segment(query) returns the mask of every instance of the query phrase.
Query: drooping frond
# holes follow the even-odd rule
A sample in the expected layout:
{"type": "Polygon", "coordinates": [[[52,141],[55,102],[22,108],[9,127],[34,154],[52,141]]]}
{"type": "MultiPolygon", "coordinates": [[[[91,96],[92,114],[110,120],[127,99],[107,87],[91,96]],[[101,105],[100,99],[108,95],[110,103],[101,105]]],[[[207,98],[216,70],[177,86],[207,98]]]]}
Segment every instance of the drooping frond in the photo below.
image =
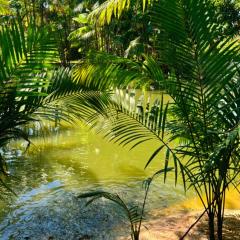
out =
{"type": "MultiPolygon", "coordinates": [[[[158,32],[158,43],[156,47],[159,55],[158,60],[145,56],[142,64],[126,60],[125,64],[120,58],[109,56],[105,58],[97,54],[94,59],[78,72],[78,76],[89,86],[96,88],[115,87],[125,87],[132,84],[140,79],[157,83],[164,92],[172,97],[171,105],[163,106],[160,101],[147,109],[146,105],[138,108],[131,98],[131,91],[124,93],[124,89],[119,95],[127,95],[127,101],[123,99],[120,101],[116,100],[118,107],[114,106],[114,110],[117,116],[111,123],[106,135],[108,139],[121,145],[134,147],[151,139],[159,139],[160,145],[150,157],[147,166],[161,151],[165,151],[165,168],[171,161],[175,169],[175,176],[177,177],[178,171],[182,173],[182,177],[192,185],[199,184],[197,191],[200,191],[201,179],[208,179],[210,170],[215,175],[218,171],[217,158],[224,159],[223,153],[229,150],[232,157],[229,165],[234,164],[238,147],[231,149],[224,145],[225,141],[235,134],[227,135],[239,125],[239,42],[230,36],[222,36],[221,31],[221,25],[218,21],[218,14],[209,1],[197,1],[189,0],[183,1],[173,0],[155,4],[152,10],[152,21],[158,32]],[[164,72],[162,68],[163,63],[167,66],[168,71],[164,72]],[[176,147],[170,144],[175,141],[181,143],[176,147]],[[182,162],[185,155],[189,157],[188,161],[182,162]],[[169,111],[169,117],[167,123],[165,117],[169,111]]],[[[239,135],[235,139],[237,144],[239,135]]]]}
{"type": "Polygon", "coordinates": [[[111,92],[107,88],[102,91],[97,89],[93,89],[82,82],[74,79],[74,69],[63,68],[59,68],[53,72],[52,77],[50,80],[50,84],[47,90],[47,96],[42,99],[43,112],[44,114],[48,113],[54,120],[54,110],[47,111],[51,105],[53,109],[55,105],[60,109],[61,113],[67,115],[66,119],[69,120],[79,119],[82,120],[87,119],[93,115],[97,113],[103,116],[106,112],[106,107],[111,100],[111,92]]]}
{"type": "MultiPolygon", "coordinates": [[[[91,12],[89,16],[89,20],[94,22],[100,26],[105,25],[103,24],[108,24],[110,23],[113,16],[119,19],[123,12],[129,9],[131,5],[137,4],[137,1],[133,0],[107,0],[91,12]]],[[[142,10],[144,11],[147,5],[151,5],[155,0],[142,0],[142,10]]]]}
{"type": "Polygon", "coordinates": [[[122,209],[124,214],[125,214],[129,221],[130,222],[132,231],[135,232],[137,228],[137,224],[141,221],[141,215],[139,211],[138,210],[138,206],[128,207],[126,203],[124,202],[118,194],[115,194],[103,191],[92,191],[94,192],[85,193],[78,196],[78,198],[90,198],[90,200],[88,200],[87,205],[88,205],[97,200],[101,198],[104,198],[111,201],[115,203],[122,209]]]}
{"type": "Polygon", "coordinates": [[[16,20],[12,19],[4,22],[4,23],[0,28],[0,49],[1,53],[0,60],[0,83],[3,84],[14,79],[18,81],[30,79],[35,78],[42,78],[37,76],[40,75],[47,71],[48,68],[54,68],[54,64],[59,62],[57,47],[53,36],[47,33],[48,29],[39,29],[33,23],[28,26],[28,32],[26,33],[23,25],[16,20]]]}
{"type": "Polygon", "coordinates": [[[205,124],[210,124],[213,114],[219,113],[219,107],[224,105],[224,98],[230,97],[225,103],[234,101],[232,94],[229,93],[229,89],[236,89],[237,80],[234,80],[238,71],[237,61],[239,63],[239,42],[229,37],[222,37],[220,27],[216,22],[218,14],[214,10],[213,6],[207,1],[189,1],[184,1],[185,5],[180,4],[180,1],[166,1],[165,6],[156,5],[153,11],[153,22],[164,34],[159,36],[159,50],[166,60],[169,66],[174,68],[175,76],[168,78],[164,84],[166,90],[178,103],[178,105],[184,107],[182,110],[188,113],[195,108],[200,120],[205,118],[205,124]],[[170,46],[174,53],[166,51],[162,52],[161,45],[162,39],[170,42],[170,46]],[[171,21],[175,17],[177,21],[171,21]],[[209,123],[207,119],[209,116],[209,123]]]}
{"type": "Polygon", "coordinates": [[[124,10],[128,10],[130,5],[130,0],[107,0],[96,9],[92,11],[90,15],[89,16],[90,20],[92,20],[97,21],[94,19],[97,19],[99,25],[104,25],[104,23],[108,23],[109,24],[113,15],[119,18],[124,10]]]}
{"type": "Polygon", "coordinates": [[[3,146],[11,139],[21,137],[27,140],[27,134],[19,127],[32,120],[31,114],[40,106],[39,98],[46,95],[46,90],[49,84],[47,77],[47,71],[52,64],[51,60],[55,61],[56,57],[56,49],[54,49],[50,35],[48,38],[48,42],[45,41],[44,31],[42,36],[33,25],[30,25],[28,29],[28,34],[25,33],[23,25],[15,19],[11,19],[4,22],[0,27],[0,99],[0,109],[1,141],[0,145],[3,146]]]}
{"type": "Polygon", "coordinates": [[[0,17],[2,15],[6,15],[10,13],[9,2],[8,0],[0,0],[0,17]]]}
{"type": "Polygon", "coordinates": [[[74,76],[76,80],[81,81],[83,85],[96,90],[102,90],[111,89],[115,87],[125,87],[131,83],[135,80],[139,83],[146,83],[149,79],[143,74],[141,74],[142,69],[140,64],[124,58],[118,57],[104,53],[94,53],[89,55],[89,59],[83,63],[76,66],[74,72],[74,76]]]}
{"type": "MultiPolygon", "coordinates": [[[[13,139],[21,138],[29,142],[29,136],[24,126],[34,121],[40,121],[43,117],[50,120],[61,119],[67,121],[89,118],[93,114],[104,114],[105,110],[110,98],[110,92],[106,92],[96,91],[85,86],[78,81],[74,79],[71,69],[59,68],[59,59],[55,34],[47,29],[38,29],[37,26],[29,25],[27,29],[14,18],[0,26],[0,123],[0,148],[5,147],[7,143],[13,139]]],[[[4,160],[0,161],[0,169],[6,173],[5,169],[4,160]]]]}
{"type": "MultiPolygon", "coordinates": [[[[58,67],[59,63],[59,59],[56,46],[56,41],[53,33],[49,35],[42,28],[41,35],[34,29],[30,31],[30,36],[21,35],[22,26],[15,22],[9,24],[9,28],[3,27],[1,36],[3,41],[1,47],[4,52],[3,57],[0,62],[2,71],[0,73],[2,86],[0,92],[3,99],[0,104],[1,116],[0,121],[11,125],[2,124],[3,129],[1,129],[2,134],[10,129],[23,125],[30,121],[45,117],[54,121],[57,112],[58,118],[69,121],[77,118],[82,120],[97,112],[100,114],[104,114],[106,106],[110,100],[110,92],[107,88],[103,89],[92,88],[83,82],[78,81],[78,79],[74,79],[72,70],[58,67]],[[12,24],[17,28],[12,30],[12,24]],[[7,44],[13,46],[7,48],[7,44]],[[8,35],[8,39],[4,38],[8,35]],[[19,118],[19,122],[15,119],[19,118]]],[[[26,139],[25,133],[21,134],[26,139]]],[[[7,139],[11,139],[9,133],[7,139]]],[[[14,130],[11,136],[14,137],[14,130]]]]}
{"type": "MultiPolygon", "coordinates": [[[[237,128],[240,119],[239,114],[239,68],[238,64],[240,55],[239,41],[229,36],[222,34],[222,25],[218,22],[219,16],[214,7],[209,1],[197,1],[188,0],[184,1],[166,1],[165,4],[157,5],[152,9],[153,15],[152,19],[155,26],[159,30],[158,43],[157,47],[160,54],[160,62],[167,63],[170,72],[167,78],[162,78],[161,84],[164,89],[174,100],[173,120],[170,127],[172,137],[182,137],[187,140],[175,149],[179,156],[188,156],[189,160],[185,163],[184,167],[187,172],[187,176],[191,186],[197,187],[197,192],[206,182],[210,182],[212,178],[218,178],[218,174],[226,172],[227,179],[232,179],[227,175],[231,173],[231,166],[235,166],[236,160],[236,156],[239,143],[239,135],[232,134],[232,130],[237,128]],[[235,142],[226,140],[234,136],[235,142]],[[164,48],[161,46],[168,46],[164,48]]],[[[151,59],[147,66],[156,69],[156,64],[151,59]]],[[[224,190],[231,181],[227,180],[221,186],[224,190]]],[[[213,191],[217,191],[215,186],[213,186],[213,191]]]]}

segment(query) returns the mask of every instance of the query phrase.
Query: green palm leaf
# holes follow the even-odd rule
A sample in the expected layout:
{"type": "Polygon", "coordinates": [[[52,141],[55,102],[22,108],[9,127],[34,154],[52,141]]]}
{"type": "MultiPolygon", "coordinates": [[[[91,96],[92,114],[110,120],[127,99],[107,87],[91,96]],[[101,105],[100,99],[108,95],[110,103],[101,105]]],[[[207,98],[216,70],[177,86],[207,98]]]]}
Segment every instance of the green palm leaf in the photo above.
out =
{"type": "MultiPolygon", "coordinates": [[[[93,79],[110,79],[108,87],[121,87],[135,83],[141,80],[156,82],[166,94],[170,95],[172,99],[171,105],[164,105],[162,101],[151,106],[147,102],[146,106],[140,105],[137,112],[136,105],[131,109],[128,100],[114,98],[117,105],[113,105],[113,118],[108,128],[103,129],[106,133],[105,137],[121,145],[133,147],[153,139],[159,141],[159,146],[148,160],[147,165],[161,152],[165,151],[164,165],[166,170],[171,162],[175,170],[175,180],[180,172],[185,185],[195,189],[210,216],[217,201],[221,209],[224,205],[223,198],[226,189],[234,180],[240,171],[237,159],[239,148],[239,119],[239,52],[239,42],[230,36],[223,35],[221,30],[223,26],[218,22],[219,16],[214,7],[209,1],[198,1],[190,0],[180,1],[173,1],[165,1],[160,4],[155,2],[151,12],[153,25],[158,30],[157,39],[157,48],[159,59],[154,59],[145,55],[142,64],[128,60],[124,63],[120,58],[108,57],[104,60],[97,55],[92,64],[100,67],[96,72],[86,71],[90,73],[85,75],[89,85],[93,79]],[[163,64],[167,65],[167,73],[163,73],[161,68],[163,64]],[[206,194],[207,202],[203,200],[202,194],[206,194]],[[106,66],[107,61],[111,62],[106,66]]],[[[220,215],[222,210],[218,210],[220,215]]],[[[129,100],[129,94],[126,95],[129,100]]]]}
{"type": "Polygon", "coordinates": [[[0,17],[2,15],[6,15],[10,13],[9,1],[7,0],[0,0],[0,17]]]}
{"type": "MultiPolygon", "coordinates": [[[[110,23],[113,16],[119,18],[123,13],[123,12],[128,10],[131,6],[131,4],[133,5],[137,5],[137,1],[133,0],[107,0],[91,12],[89,16],[89,20],[92,21],[98,25],[101,26],[105,24],[109,24],[110,23]]],[[[143,12],[145,10],[147,5],[152,5],[152,3],[156,0],[142,0],[142,8],[143,12]]]]}
{"type": "MultiPolygon", "coordinates": [[[[22,138],[29,142],[28,135],[24,130],[24,126],[34,121],[38,121],[44,118],[51,120],[56,120],[56,113],[59,119],[72,122],[78,119],[87,119],[96,114],[103,114],[110,99],[110,91],[102,91],[94,89],[89,86],[85,85],[73,77],[73,71],[65,68],[59,68],[60,62],[57,47],[57,43],[54,32],[44,28],[38,28],[33,22],[26,28],[19,22],[16,19],[6,20],[0,28],[0,65],[0,148],[4,147],[10,140],[18,138],[22,138]]],[[[0,169],[4,169],[3,163],[0,169]]]]}

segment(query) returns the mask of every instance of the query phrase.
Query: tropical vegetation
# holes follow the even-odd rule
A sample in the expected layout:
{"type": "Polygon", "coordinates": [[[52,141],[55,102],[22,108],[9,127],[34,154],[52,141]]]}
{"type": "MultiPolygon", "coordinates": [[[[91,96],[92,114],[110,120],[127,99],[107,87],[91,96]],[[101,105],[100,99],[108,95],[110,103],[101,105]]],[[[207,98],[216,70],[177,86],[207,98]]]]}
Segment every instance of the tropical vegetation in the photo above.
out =
{"type": "MultiPolygon", "coordinates": [[[[158,142],[158,146],[146,161],[146,168],[153,161],[161,161],[164,169],[156,169],[156,174],[163,173],[166,182],[170,170],[175,174],[175,183],[182,181],[185,189],[193,188],[201,201],[204,211],[200,218],[206,213],[208,217],[209,239],[223,239],[223,230],[226,192],[231,185],[238,190],[240,151],[239,139],[240,131],[240,97],[239,64],[240,52],[238,35],[240,26],[239,5],[237,1],[184,0],[160,1],[154,0],[62,1],[25,1],[0,1],[0,13],[1,17],[0,34],[0,148],[4,148],[11,139],[22,138],[30,142],[29,137],[23,126],[34,121],[40,121],[42,117],[55,120],[57,112],[61,119],[70,122],[79,119],[94,127],[98,124],[100,118],[106,119],[107,127],[101,129],[107,139],[124,146],[128,146],[132,149],[153,139],[158,142]],[[160,91],[159,98],[152,103],[132,100],[131,89],[156,89],[160,91]],[[163,102],[165,94],[172,98],[168,103],[163,102]],[[165,159],[158,159],[161,152],[165,153],[165,159]],[[121,98],[124,90],[128,99],[121,98]]],[[[135,207],[129,209],[119,196],[101,191],[82,194],[80,197],[91,197],[90,202],[103,196],[121,205],[126,212],[131,223],[132,239],[139,239],[143,210],[138,213],[135,207]]],[[[7,174],[4,156],[0,156],[2,173],[7,174]]],[[[150,180],[146,192],[147,196],[150,180]]]]}

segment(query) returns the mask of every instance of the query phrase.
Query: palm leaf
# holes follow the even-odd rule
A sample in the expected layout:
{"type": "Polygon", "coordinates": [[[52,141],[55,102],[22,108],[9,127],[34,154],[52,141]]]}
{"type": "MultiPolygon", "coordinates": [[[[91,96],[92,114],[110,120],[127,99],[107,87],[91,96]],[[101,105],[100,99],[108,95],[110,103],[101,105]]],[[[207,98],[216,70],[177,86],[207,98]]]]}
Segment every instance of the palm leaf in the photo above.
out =
{"type": "Polygon", "coordinates": [[[3,15],[8,15],[10,12],[9,1],[7,0],[0,0],[0,16],[3,15]]]}
{"type": "Polygon", "coordinates": [[[100,198],[104,198],[109,200],[117,204],[124,212],[124,213],[129,220],[131,227],[132,230],[135,230],[135,226],[134,225],[140,221],[141,216],[139,215],[138,208],[137,206],[129,207],[126,204],[121,198],[118,194],[115,194],[103,191],[95,191],[91,192],[85,193],[79,195],[78,198],[90,198],[87,203],[86,205],[88,205],[97,200],[100,198]]]}
{"type": "MultiPolygon", "coordinates": [[[[101,26],[105,24],[109,24],[110,23],[113,16],[117,18],[120,18],[124,11],[127,11],[131,6],[131,4],[136,4],[136,1],[132,0],[106,0],[105,2],[100,5],[90,13],[89,18],[90,21],[92,21],[98,25],[101,26]]],[[[145,10],[147,5],[152,5],[152,3],[156,0],[142,0],[142,8],[143,12],[145,10]]]]}
{"type": "MultiPolygon", "coordinates": [[[[60,68],[54,71],[59,65],[59,59],[56,40],[55,33],[46,29],[40,29],[32,23],[25,29],[23,25],[15,19],[5,21],[0,27],[0,64],[0,148],[4,147],[8,143],[13,139],[21,138],[30,141],[24,127],[31,122],[44,118],[55,121],[57,112],[58,119],[72,122],[77,119],[85,119],[97,113],[104,113],[110,97],[109,91],[103,92],[97,91],[81,84],[78,80],[74,80],[72,70],[60,68]]],[[[3,165],[0,161],[1,169],[4,169],[3,165]]]]}

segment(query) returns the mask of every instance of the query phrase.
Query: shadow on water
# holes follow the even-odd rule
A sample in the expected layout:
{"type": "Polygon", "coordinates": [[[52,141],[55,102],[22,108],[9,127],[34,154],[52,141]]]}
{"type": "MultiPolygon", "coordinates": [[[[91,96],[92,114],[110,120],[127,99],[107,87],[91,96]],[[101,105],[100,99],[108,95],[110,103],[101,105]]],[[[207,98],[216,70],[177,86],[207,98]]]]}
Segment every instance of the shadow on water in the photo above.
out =
{"type": "Polygon", "coordinates": [[[3,234],[1,239],[5,240],[6,239],[50,239],[48,238],[57,239],[86,239],[87,237],[90,239],[115,239],[116,236],[124,235],[126,226],[124,219],[120,218],[114,205],[113,205],[108,202],[101,201],[88,207],[85,206],[86,201],[79,201],[72,193],[61,190],[51,193],[51,196],[45,196],[44,198],[32,201],[29,200],[23,205],[9,214],[5,220],[1,225],[3,234]],[[4,222],[6,226],[3,228],[4,222]]]}
{"type": "MultiPolygon", "coordinates": [[[[18,197],[1,204],[0,240],[15,239],[35,239],[39,240],[50,239],[67,239],[71,240],[82,239],[92,239],[101,240],[114,239],[118,236],[128,237],[129,228],[127,220],[121,215],[121,210],[109,201],[100,200],[89,206],[85,206],[86,201],[78,199],[76,195],[94,189],[102,190],[117,193],[127,202],[133,204],[141,204],[143,197],[142,181],[154,171],[160,167],[158,162],[146,171],[142,170],[151,151],[151,145],[136,152],[131,152],[113,144],[107,143],[98,136],[88,133],[86,129],[72,129],[46,139],[34,139],[34,145],[29,149],[28,154],[23,157],[20,153],[17,144],[16,147],[18,154],[9,158],[9,171],[16,177],[8,181],[8,185],[16,192],[18,197]]],[[[153,183],[149,195],[149,200],[146,207],[146,212],[158,208],[165,208],[178,201],[185,199],[182,186],[174,187],[174,179],[169,179],[168,184],[163,184],[160,180],[153,183]]]]}

